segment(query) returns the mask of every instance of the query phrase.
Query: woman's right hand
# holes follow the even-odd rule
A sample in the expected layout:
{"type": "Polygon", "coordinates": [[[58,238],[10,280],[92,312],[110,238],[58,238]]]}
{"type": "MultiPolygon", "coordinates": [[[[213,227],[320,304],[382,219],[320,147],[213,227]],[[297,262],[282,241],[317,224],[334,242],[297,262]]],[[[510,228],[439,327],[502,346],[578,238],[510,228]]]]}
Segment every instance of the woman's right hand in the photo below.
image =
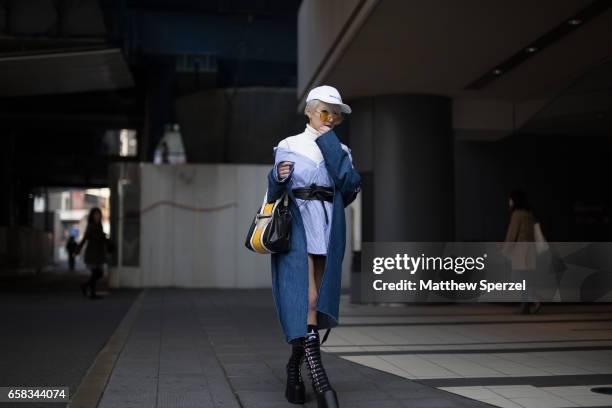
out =
{"type": "Polygon", "coordinates": [[[282,180],[289,176],[291,169],[292,162],[286,161],[279,163],[278,168],[278,172],[279,180],[282,180]]]}

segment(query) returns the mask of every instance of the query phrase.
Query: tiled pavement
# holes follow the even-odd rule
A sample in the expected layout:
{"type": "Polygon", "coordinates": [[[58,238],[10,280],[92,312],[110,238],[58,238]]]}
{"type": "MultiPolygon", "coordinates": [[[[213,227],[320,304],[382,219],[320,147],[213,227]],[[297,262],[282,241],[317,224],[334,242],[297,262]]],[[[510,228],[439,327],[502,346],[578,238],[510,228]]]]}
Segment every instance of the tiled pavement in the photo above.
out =
{"type": "MultiPolygon", "coordinates": [[[[118,290],[113,292],[111,299],[93,301],[83,297],[78,286],[87,276],[54,273],[35,276],[4,277],[0,278],[0,386],[69,386],[71,394],[76,389],[95,358],[124,317],[138,295],[139,290],[118,290]]],[[[67,404],[21,403],[16,404],[0,403],[1,408],[13,406],[20,408],[61,408],[67,404]]]]}
{"type": "Polygon", "coordinates": [[[342,302],[343,325],[334,331],[334,335],[323,349],[347,360],[496,406],[513,408],[612,407],[612,396],[591,392],[594,387],[612,387],[612,307],[604,304],[582,305],[546,305],[538,315],[526,316],[511,315],[510,306],[480,305],[428,305],[406,306],[398,309],[356,305],[342,302]]]}
{"type": "MultiPolygon", "coordinates": [[[[591,392],[590,386],[612,384],[612,316],[607,305],[573,306],[547,306],[548,312],[534,316],[515,316],[510,307],[501,305],[433,305],[393,307],[351,305],[343,295],[342,308],[342,326],[334,330],[325,348],[324,361],[343,407],[472,407],[483,406],[549,408],[581,406],[612,406],[612,397],[591,392]]],[[[282,339],[269,290],[192,290],[160,289],[148,291],[130,336],[116,364],[101,400],[100,407],[289,407],[283,396],[284,367],[289,351],[282,339]]],[[[316,406],[311,394],[307,406],[316,406]]]]}
{"type": "MultiPolygon", "coordinates": [[[[283,343],[269,291],[255,291],[154,289],[148,291],[142,301],[139,315],[115,365],[99,405],[103,408],[146,407],[289,407],[283,396],[284,368],[290,349],[283,343]]],[[[343,407],[489,407],[487,404],[348,361],[327,353],[323,359],[343,407]]],[[[305,407],[317,406],[308,387],[309,399],[305,407]]]]}
{"type": "MultiPolygon", "coordinates": [[[[3,291],[5,335],[0,374],[6,381],[18,379],[21,385],[45,385],[56,379],[73,391],[97,352],[97,357],[74,395],[72,407],[290,407],[283,397],[284,367],[289,351],[282,338],[269,290],[202,290],[156,289],[143,291],[125,315],[135,293],[113,291],[107,299],[93,302],[82,298],[71,282],[70,290],[45,283],[37,289],[26,288],[3,291]],[[14,355],[20,360],[11,364],[14,355]]],[[[591,387],[612,384],[612,315],[609,305],[546,305],[538,316],[515,316],[510,306],[486,304],[406,305],[395,307],[351,305],[343,295],[341,307],[342,325],[334,330],[325,346],[324,360],[343,407],[507,407],[544,408],[612,406],[612,396],[592,393],[591,387]]],[[[315,406],[309,386],[308,408],[315,406]]]]}

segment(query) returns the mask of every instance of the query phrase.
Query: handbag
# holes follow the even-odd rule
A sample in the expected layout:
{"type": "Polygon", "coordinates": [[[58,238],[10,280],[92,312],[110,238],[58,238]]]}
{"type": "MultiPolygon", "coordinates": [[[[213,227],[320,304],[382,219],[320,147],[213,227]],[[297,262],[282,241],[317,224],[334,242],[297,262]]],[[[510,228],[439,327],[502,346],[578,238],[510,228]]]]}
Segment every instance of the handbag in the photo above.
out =
{"type": "Polygon", "coordinates": [[[256,214],[252,222],[246,238],[245,246],[252,251],[262,254],[272,254],[286,252],[290,250],[290,244],[292,221],[292,216],[289,207],[289,198],[286,192],[277,200],[272,203],[267,203],[267,190],[263,202],[259,210],[256,214]]]}

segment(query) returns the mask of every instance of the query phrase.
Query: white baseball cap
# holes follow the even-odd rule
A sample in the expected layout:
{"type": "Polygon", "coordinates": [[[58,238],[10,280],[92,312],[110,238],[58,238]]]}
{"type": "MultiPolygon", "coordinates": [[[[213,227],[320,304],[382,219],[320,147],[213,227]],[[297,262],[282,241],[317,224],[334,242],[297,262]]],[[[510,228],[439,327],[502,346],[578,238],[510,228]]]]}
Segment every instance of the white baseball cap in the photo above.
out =
{"type": "Polygon", "coordinates": [[[308,94],[306,101],[306,104],[312,100],[319,100],[331,104],[339,105],[343,113],[350,114],[352,111],[349,105],[343,103],[340,95],[337,89],[331,86],[325,85],[313,88],[308,94]]]}

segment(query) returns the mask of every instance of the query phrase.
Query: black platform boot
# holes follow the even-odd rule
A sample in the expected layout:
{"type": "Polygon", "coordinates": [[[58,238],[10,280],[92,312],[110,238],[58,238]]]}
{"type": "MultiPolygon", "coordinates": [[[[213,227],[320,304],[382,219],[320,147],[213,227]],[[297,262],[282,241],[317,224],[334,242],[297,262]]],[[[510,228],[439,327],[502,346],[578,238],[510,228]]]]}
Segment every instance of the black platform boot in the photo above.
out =
{"type": "Polygon", "coordinates": [[[295,404],[305,404],[305,387],[301,375],[301,367],[305,354],[303,344],[294,344],[292,347],[292,353],[286,366],[287,374],[287,380],[285,396],[288,402],[295,404]]]}
{"type": "Polygon", "coordinates": [[[321,360],[320,343],[318,332],[315,327],[308,325],[308,335],[303,340],[304,348],[306,359],[306,363],[308,367],[313,387],[317,398],[318,408],[335,408],[339,407],[337,397],[335,392],[331,387],[321,360]]]}

